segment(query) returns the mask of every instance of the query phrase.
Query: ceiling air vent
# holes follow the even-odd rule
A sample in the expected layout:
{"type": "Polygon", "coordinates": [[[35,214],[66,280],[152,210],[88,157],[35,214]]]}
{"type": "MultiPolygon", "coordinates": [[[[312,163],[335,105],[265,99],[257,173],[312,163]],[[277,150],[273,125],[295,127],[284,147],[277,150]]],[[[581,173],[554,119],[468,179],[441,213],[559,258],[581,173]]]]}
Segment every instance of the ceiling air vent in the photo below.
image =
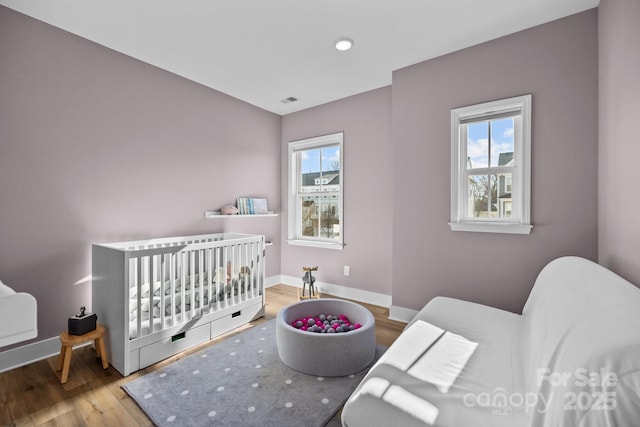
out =
{"type": "Polygon", "coordinates": [[[281,103],[286,104],[294,102],[296,102],[299,100],[295,97],[291,96],[280,100],[281,103]]]}

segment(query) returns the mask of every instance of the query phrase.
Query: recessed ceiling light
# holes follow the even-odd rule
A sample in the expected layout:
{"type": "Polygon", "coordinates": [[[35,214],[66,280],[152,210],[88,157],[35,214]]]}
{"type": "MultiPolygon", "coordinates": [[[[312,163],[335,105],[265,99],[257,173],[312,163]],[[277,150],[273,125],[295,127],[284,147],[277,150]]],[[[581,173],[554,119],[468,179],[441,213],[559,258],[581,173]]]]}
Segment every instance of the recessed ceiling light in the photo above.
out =
{"type": "Polygon", "coordinates": [[[352,39],[345,37],[341,37],[343,38],[338,39],[335,44],[335,48],[340,51],[346,51],[352,48],[352,47],[354,43],[352,39]]]}

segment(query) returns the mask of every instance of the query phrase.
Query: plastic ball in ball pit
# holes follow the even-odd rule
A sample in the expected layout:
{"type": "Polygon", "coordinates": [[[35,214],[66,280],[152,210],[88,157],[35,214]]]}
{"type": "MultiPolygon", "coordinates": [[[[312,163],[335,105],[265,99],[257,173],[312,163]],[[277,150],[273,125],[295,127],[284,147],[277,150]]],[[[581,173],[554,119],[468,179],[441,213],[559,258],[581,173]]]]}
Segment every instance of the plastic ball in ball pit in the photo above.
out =
{"type": "Polygon", "coordinates": [[[293,369],[307,374],[327,377],[348,375],[359,372],[369,367],[375,357],[375,320],[371,312],[361,305],[350,301],[327,298],[321,298],[301,301],[284,308],[278,313],[276,323],[276,334],[278,353],[282,362],[293,369]],[[331,357],[309,357],[310,354],[331,354],[331,357]],[[344,324],[349,323],[346,333],[344,324]],[[337,331],[342,327],[342,332],[337,331]]]}
{"type": "Polygon", "coordinates": [[[314,316],[308,316],[295,320],[290,324],[294,328],[309,332],[318,333],[342,333],[352,331],[362,327],[361,323],[352,323],[347,316],[343,314],[339,315],[330,315],[321,314],[314,316]]]}

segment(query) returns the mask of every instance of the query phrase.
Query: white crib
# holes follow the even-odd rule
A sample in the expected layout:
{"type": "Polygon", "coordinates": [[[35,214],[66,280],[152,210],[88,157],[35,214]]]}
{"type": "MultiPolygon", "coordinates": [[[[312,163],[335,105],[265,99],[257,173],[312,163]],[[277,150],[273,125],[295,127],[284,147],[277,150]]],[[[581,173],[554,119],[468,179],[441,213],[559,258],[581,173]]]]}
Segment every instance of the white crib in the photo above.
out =
{"type": "Polygon", "coordinates": [[[124,376],[213,338],[264,315],[264,236],[243,234],[222,233],[215,234],[102,244],[94,244],[92,248],[92,311],[98,315],[98,322],[107,326],[107,347],[111,364],[124,376]]]}

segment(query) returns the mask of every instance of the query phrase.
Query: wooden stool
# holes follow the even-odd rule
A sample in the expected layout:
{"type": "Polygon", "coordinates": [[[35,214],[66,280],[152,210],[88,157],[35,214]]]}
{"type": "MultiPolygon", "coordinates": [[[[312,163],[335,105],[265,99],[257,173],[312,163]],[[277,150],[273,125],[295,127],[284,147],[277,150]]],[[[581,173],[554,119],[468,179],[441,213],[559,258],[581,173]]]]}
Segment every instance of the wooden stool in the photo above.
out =
{"type": "Polygon", "coordinates": [[[103,325],[98,324],[95,330],[79,336],[75,335],[71,335],[66,331],[60,334],[61,348],[59,357],[57,371],[62,370],[60,382],[63,384],[67,382],[69,373],[72,350],[74,345],[78,345],[89,341],[94,340],[97,356],[101,359],[103,368],[107,369],[109,365],[106,353],[106,349],[104,341],[104,337],[106,329],[103,325]]]}

